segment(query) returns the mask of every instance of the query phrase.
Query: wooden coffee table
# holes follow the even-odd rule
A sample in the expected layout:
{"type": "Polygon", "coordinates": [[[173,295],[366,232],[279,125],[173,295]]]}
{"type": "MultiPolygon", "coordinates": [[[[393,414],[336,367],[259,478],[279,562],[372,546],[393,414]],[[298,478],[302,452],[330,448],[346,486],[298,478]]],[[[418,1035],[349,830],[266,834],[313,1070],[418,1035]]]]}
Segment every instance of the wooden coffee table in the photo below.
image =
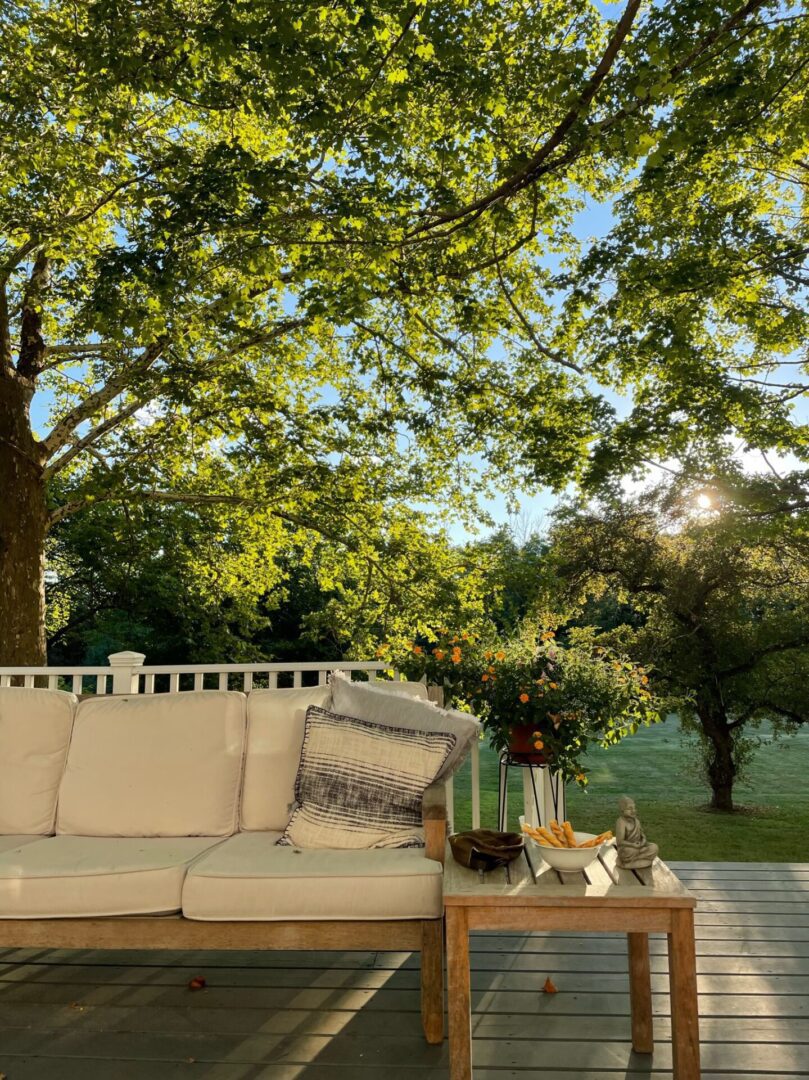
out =
{"type": "Polygon", "coordinates": [[[693,911],[697,901],[659,858],[650,870],[632,872],[617,868],[615,847],[610,844],[584,873],[559,874],[546,865],[535,846],[509,867],[510,883],[503,868],[486,874],[484,878],[455,862],[448,847],[444,878],[444,901],[446,914],[450,1064],[450,1080],[472,1080],[469,932],[473,930],[623,932],[627,933],[633,1049],[642,1053],[653,1053],[653,1031],[648,932],[665,932],[668,936],[672,1032],[673,1070],[674,1080],[700,1080],[698,1017],[693,911]]]}

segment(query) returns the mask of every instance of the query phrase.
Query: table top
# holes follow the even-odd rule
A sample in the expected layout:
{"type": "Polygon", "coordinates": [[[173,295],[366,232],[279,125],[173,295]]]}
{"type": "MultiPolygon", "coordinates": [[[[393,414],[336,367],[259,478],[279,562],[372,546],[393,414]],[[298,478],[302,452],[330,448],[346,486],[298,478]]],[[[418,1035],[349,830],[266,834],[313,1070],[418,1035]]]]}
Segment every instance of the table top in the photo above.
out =
{"type": "Polygon", "coordinates": [[[557,872],[542,859],[540,847],[526,837],[525,854],[505,868],[499,868],[482,876],[456,862],[447,844],[443,886],[445,906],[557,906],[561,904],[580,906],[693,908],[697,901],[659,857],[649,869],[630,871],[618,867],[614,841],[603,846],[593,863],[583,871],[574,873],[557,872]]]}

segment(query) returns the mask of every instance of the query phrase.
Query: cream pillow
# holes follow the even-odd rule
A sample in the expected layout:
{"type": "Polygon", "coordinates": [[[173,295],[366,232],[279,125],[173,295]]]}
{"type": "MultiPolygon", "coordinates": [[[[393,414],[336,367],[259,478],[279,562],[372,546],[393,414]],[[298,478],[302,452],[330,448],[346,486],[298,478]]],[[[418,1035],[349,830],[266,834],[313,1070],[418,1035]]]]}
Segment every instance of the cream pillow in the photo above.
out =
{"type": "Polygon", "coordinates": [[[429,699],[427,686],[423,682],[395,680],[384,680],[378,679],[369,684],[392,693],[411,697],[427,701],[429,699]]]}
{"type": "Polygon", "coordinates": [[[393,727],[401,727],[423,732],[447,731],[455,736],[455,744],[436,779],[445,780],[459,768],[470,751],[473,742],[480,737],[481,723],[473,716],[453,710],[442,709],[430,702],[391,692],[375,683],[355,682],[336,672],[331,675],[332,708],[335,713],[393,727]]]}

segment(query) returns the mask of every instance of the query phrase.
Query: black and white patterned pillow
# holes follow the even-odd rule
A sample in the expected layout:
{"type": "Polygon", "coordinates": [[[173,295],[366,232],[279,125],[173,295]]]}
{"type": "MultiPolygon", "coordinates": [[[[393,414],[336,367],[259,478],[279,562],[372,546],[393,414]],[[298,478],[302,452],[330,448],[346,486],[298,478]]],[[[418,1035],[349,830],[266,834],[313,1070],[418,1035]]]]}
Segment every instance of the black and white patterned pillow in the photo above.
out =
{"type": "Polygon", "coordinates": [[[435,779],[455,744],[455,736],[447,732],[426,732],[387,726],[339,715],[313,705],[307,709],[305,733],[295,787],[296,803],[284,833],[276,843],[304,848],[362,849],[423,846],[421,805],[424,791],[435,779]]]}

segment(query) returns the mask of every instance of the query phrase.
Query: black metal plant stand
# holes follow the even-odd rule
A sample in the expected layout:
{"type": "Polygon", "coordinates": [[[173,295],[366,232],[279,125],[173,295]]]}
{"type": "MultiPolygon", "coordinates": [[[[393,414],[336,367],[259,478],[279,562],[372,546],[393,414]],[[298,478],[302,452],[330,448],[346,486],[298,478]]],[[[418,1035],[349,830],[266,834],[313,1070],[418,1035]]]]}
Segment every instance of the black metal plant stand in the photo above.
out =
{"type": "Polygon", "coordinates": [[[547,764],[538,764],[516,759],[507,751],[502,751],[499,760],[498,806],[498,831],[507,831],[507,792],[508,772],[509,768],[529,769],[529,773],[536,812],[536,821],[540,826],[547,827],[547,822],[543,820],[543,800],[540,799],[534,770],[545,770],[553,804],[554,818],[559,820],[560,808],[564,799],[564,791],[559,774],[551,772],[547,764]]]}

